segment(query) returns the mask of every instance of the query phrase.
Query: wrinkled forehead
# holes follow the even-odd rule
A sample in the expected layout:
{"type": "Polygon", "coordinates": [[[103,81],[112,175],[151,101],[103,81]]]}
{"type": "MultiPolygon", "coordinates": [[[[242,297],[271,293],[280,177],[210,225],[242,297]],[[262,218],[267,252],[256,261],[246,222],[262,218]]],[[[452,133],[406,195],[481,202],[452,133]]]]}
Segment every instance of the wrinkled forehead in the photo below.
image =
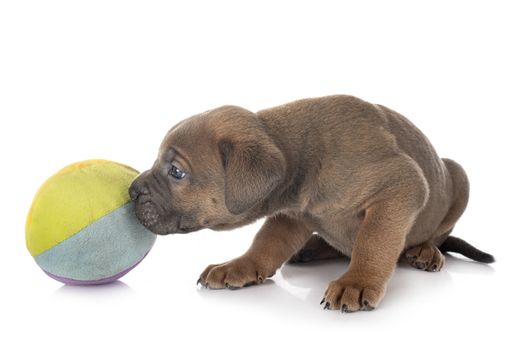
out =
{"type": "Polygon", "coordinates": [[[168,162],[179,156],[183,157],[189,163],[191,167],[200,168],[205,162],[209,161],[213,158],[216,151],[216,137],[213,131],[209,128],[207,119],[201,115],[197,115],[186,119],[179,123],[171,129],[164,138],[159,150],[158,161],[163,162],[168,162]]]}

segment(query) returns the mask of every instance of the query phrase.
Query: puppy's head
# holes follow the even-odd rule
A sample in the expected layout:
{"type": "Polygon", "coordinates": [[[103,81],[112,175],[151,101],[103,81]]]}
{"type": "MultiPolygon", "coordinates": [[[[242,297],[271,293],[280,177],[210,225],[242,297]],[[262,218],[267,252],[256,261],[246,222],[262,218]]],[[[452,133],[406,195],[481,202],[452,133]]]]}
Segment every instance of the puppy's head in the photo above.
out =
{"type": "Polygon", "coordinates": [[[283,155],[265,131],[260,119],[254,114],[239,107],[225,106],[184,120],[172,128],[165,137],[160,147],[158,156],[152,168],[139,175],[132,184],[129,190],[131,198],[135,203],[135,212],[140,222],[150,230],[158,234],[185,233],[205,228],[218,230],[236,227],[245,220],[251,210],[261,204],[283,180],[285,173],[285,161],[283,155]]]}

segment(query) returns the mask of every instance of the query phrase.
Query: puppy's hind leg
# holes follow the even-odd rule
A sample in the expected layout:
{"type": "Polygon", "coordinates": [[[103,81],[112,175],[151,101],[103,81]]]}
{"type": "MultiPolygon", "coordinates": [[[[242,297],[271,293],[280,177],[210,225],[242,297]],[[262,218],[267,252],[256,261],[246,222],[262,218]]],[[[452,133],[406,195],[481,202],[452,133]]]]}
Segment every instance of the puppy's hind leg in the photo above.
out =
{"type": "Polygon", "coordinates": [[[434,235],[434,242],[436,246],[441,246],[441,245],[452,231],[456,223],[464,212],[467,206],[469,198],[469,180],[463,168],[456,162],[450,159],[442,158],[451,180],[452,186],[452,200],[451,205],[446,215],[437,229],[434,235]]]}
{"type": "Polygon", "coordinates": [[[327,243],[320,235],[314,234],[299,251],[290,258],[288,262],[291,263],[305,263],[318,260],[331,259],[339,258],[343,256],[340,252],[327,243]]]}
{"type": "Polygon", "coordinates": [[[441,270],[445,262],[445,259],[439,247],[441,247],[452,231],[455,224],[461,216],[466,208],[469,197],[469,182],[466,174],[462,167],[454,161],[446,158],[442,158],[451,180],[452,192],[452,201],[449,209],[433,236],[431,240],[411,248],[404,253],[410,265],[418,269],[433,272],[441,270]]]}

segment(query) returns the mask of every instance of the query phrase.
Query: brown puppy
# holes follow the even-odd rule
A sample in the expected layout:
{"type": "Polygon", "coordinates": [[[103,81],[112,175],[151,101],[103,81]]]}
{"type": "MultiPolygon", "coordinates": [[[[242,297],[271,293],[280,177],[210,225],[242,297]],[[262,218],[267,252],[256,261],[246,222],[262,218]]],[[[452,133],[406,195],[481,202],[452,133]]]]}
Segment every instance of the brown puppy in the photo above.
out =
{"type": "Polygon", "coordinates": [[[426,137],[404,117],[385,107],[368,103],[350,96],[331,96],[302,100],[254,113],[236,106],[225,106],[186,119],[171,129],[164,139],[153,167],[139,176],[130,187],[130,195],[136,202],[136,213],[141,223],[157,234],[185,233],[205,228],[217,230],[232,229],[268,216],[246,254],[228,262],[207,267],[198,281],[209,288],[236,288],[262,282],[273,274],[287,260],[301,261],[334,256],[340,253],[351,257],[348,271],[327,288],[324,299],[325,307],[348,312],[373,309],[380,301],[400,255],[405,252],[412,266],[429,271],[439,271],[445,262],[440,248],[460,252],[478,261],[493,262],[492,257],[449,235],[467,205],[469,190],[468,178],[462,168],[452,160],[439,158],[426,137]]]}

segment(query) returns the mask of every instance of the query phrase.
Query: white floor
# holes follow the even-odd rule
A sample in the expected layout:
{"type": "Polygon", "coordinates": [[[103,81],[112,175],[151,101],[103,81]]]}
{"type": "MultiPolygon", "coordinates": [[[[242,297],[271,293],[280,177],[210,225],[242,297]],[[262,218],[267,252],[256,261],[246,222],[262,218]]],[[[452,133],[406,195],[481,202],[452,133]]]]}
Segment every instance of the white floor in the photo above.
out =
{"type": "Polygon", "coordinates": [[[333,261],[296,265],[285,265],[272,279],[261,285],[238,290],[208,290],[195,285],[198,275],[207,264],[224,261],[239,254],[248,245],[260,222],[241,230],[218,233],[204,231],[188,235],[160,237],[144,262],[119,282],[99,287],[81,287],[63,286],[45,276],[25,253],[14,262],[17,272],[5,271],[1,305],[4,332],[0,342],[26,348],[36,345],[40,349],[79,349],[123,347],[180,348],[194,346],[209,348],[255,348],[271,346],[306,348],[328,345],[340,347],[396,344],[398,348],[427,349],[438,345],[496,349],[509,347],[505,335],[509,308],[506,299],[508,277],[502,256],[500,261],[490,266],[450,256],[444,270],[438,273],[428,273],[400,264],[389,286],[385,299],[375,311],[350,314],[323,310],[319,304],[327,284],[346,270],[349,261],[333,261]]]}

